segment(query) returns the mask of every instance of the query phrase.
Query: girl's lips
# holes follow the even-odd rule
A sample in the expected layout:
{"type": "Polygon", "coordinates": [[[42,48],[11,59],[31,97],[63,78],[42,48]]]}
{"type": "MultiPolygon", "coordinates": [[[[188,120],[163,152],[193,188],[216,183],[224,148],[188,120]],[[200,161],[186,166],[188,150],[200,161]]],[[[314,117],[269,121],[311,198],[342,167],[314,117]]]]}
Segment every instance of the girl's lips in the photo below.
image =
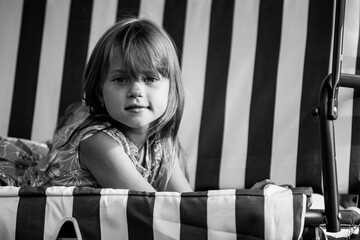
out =
{"type": "Polygon", "coordinates": [[[125,109],[126,110],[136,108],[149,108],[147,106],[141,105],[128,105],[130,106],[126,106],[125,109]]]}
{"type": "Polygon", "coordinates": [[[137,105],[131,105],[126,107],[125,106],[125,110],[132,112],[139,113],[137,112],[141,112],[149,108],[147,106],[137,105]]]}

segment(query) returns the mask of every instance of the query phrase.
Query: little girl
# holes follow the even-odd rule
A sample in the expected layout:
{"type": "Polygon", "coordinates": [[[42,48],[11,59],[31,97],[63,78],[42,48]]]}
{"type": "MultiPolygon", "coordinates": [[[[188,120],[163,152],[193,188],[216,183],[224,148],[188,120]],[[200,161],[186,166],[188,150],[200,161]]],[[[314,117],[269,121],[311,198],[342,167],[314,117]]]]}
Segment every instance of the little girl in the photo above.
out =
{"type": "Polygon", "coordinates": [[[70,115],[60,127],[54,137],[53,146],[48,155],[48,163],[32,185],[39,185],[86,186],[108,188],[122,188],[143,191],[161,191],[165,190],[183,192],[192,190],[185,176],[186,171],[182,151],[177,138],[177,133],[182,113],[184,102],[183,87],[180,78],[180,68],[174,44],[166,32],[149,20],[129,18],[117,23],[108,29],[95,46],[85,69],[82,95],[86,105],[72,107],[70,115]]]}
{"type": "MultiPolygon", "coordinates": [[[[31,186],[81,186],[111,188],[120,188],[143,191],[192,191],[186,176],[187,171],[183,153],[177,138],[177,133],[182,115],[184,103],[184,96],[178,59],[173,42],[164,30],[148,20],[133,18],[128,18],[117,23],[108,29],[95,46],[85,69],[82,94],[84,102],[70,107],[56,130],[51,149],[46,157],[40,159],[36,167],[28,167],[24,174],[18,168],[15,172],[4,162],[5,166],[0,165],[0,185],[31,186]]],[[[0,141],[0,154],[11,146],[17,148],[12,142],[0,141]]],[[[261,189],[267,184],[272,184],[270,180],[266,179],[252,186],[253,189],[261,189]]]]}

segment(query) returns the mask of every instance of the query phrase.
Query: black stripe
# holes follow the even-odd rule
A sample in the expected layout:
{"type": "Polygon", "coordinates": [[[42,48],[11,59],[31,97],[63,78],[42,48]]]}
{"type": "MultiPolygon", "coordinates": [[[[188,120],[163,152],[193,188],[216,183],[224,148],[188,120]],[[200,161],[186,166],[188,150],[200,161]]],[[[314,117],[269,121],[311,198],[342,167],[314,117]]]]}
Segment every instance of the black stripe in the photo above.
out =
{"type": "Polygon", "coordinates": [[[83,188],[79,187],[74,189],[73,193],[74,197],[73,202],[73,216],[78,222],[81,233],[83,239],[101,239],[100,218],[99,216],[100,212],[100,197],[101,199],[100,190],[102,189],[96,189],[92,190],[88,188],[83,188]]]}
{"type": "Polygon", "coordinates": [[[71,2],[70,13],[67,36],[67,40],[64,64],[62,85],[61,88],[61,92],[58,116],[61,117],[64,113],[67,107],[72,103],[81,101],[81,86],[83,73],[86,62],[90,29],[91,17],[93,1],[91,0],[75,0],[71,2]]]}
{"type": "MultiPolygon", "coordinates": [[[[253,184],[270,176],[271,154],[272,147],[273,125],[276,89],[277,74],[281,36],[283,0],[267,1],[262,0],[260,3],[259,12],[257,43],[255,59],[254,75],[250,109],[247,156],[245,178],[245,188],[251,187],[253,184]]],[[[239,105],[239,111],[241,111],[241,102],[239,105]]]]}
{"type": "Polygon", "coordinates": [[[321,1],[311,0],[309,7],[306,47],[304,68],[301,100],[298,149],[296,176],[296,186],[312,186],[314,191],[318,193],[322,193],[321,186],[321,160],[319,134],[319,119],[311,116],[311,109],[317,106],[318,102],[318,96],[321,83],[328,73],[329,69],[329,64],[331,44],[333,1],[321,1]]]}
{"type": "Polygon", "coordinates": [[[195,193],[181,193],[180,210],[180,223],[181,221],[180,238],[182,240],[193,240],[202,239],[207,240],[207,192],[197,192],[195,193]]]}
{"type": "Polygon", "coordinates": [[[167,31],[174,41],[175,44],[177,48],[178,52],[179,61],[181,62],[182,56],[184,36],[185,26],[186,13],[187,5],[187,0],[177,1],[179,0],[166,0],[164,12],[163,22],[163,26],[166,31],[167,31]]]}
{"type": "Polygon", "coordinates": [[[299,236],[303,233],[301,232],[302,220],[302,212],[306,205],[303,205],[303,195],[301,194],[293,194],[293,221],[294,219],[293,226],[293,239],[299,239],[299,236]]]}
{"type": "Polygon", "coordinates": [[[19,196],[45,196],[46,194],[46,188],[42,187],[27,187],[29,186],[20,188],[19,192],[19,196]]]}
{"type": "Polygon", "coordinates": [[[155,193],[150,193],[129,191],[127,205],[127,214],[128,236],[129,240],[153,239],[153,215],[155,199],[155,193]]]}
{"type": "Polygon", "coordinates": [[[40,58],[45,12],[46,4],[46,0],[24,0],[18,52],[14,86],[12,104],[9,127],[8,136],[30,139],[32,127],[35,104],[39,64],[40,58]]]}
{"type": "Polygon", "coordinates": [[[19,195],[20,197],[17,211],[16,228],[15,239],[19,240],[24,239],[29,239],[29,236],[31,239],[38,240],[36,239],[42,240],[44,236],[44,226],[45,214],[46,202],[45,189],[41,188],[21,188],[19,191],[19,195]]]}
{"type": "Polygon", "coordinates": [[[118,1],[117,12],[117,21],[125,17],[133,16],[137,17],[139,14],[140,4],[140,0],[120,0],[118,1]]]}
{"type": "Polygon", "coordinates": [[[236,222],[236,231],[238,240],[247,239],[264,239],[264,232],[265,226],[264,221],[265,217],[264,210],[264,200],[263,191],[261,190],[249,191],[251,190],[237,190],[236,193],[235,214],[236,222]]]}
{"type": "MultiPolygon", "coordinates": [[[[360,129],[360,90],[356,89],[354,90],[353,109],[352,127],[351,144],[350,160],[349,173],[349,187],[348,192],[355,194],[360,194],[360,133],[359,135],[360,129]]],[[[360,52],[360,44],[358,44],[356,66],[355,74],[358,75],[360,74],[360,58],[359,60],[360,52]]],[[[360,35],[358,40],[360,43],[360,35]]]]}
{"type": "Polygon", "coordinates": [[[230,56],[231,48],[232,28],[234,1],[224,0],[212,1],[210,24],[209,42],[206,72],[206,78],[202,111],[200,132],[199,137],[198,158],[197,163],[195,189],[198,190],[219,189],[219,175],[222,150],[226,94],[227,80],[230,56]]]}
{"type": "Polygon", "coordinates": [[[73,192],[73,195],[76,196],[98,195],[100,195],[101,191],[101,189],[99,188],[83,187],[76,187],[73,192]]]}

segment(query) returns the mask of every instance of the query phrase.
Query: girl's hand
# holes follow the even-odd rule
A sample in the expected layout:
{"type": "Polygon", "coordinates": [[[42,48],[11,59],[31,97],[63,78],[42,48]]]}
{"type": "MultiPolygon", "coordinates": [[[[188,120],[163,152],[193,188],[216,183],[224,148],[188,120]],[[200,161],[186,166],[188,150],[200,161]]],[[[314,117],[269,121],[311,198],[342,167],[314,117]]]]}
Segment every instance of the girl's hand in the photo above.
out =
{"type": "Polygon", "coordinates": [[[262,189],[266,186],[264,185],[271,184],[275,184],[274,182],[268,179],[264,179],[266,180],[263,180],[254,184],[250,189],[262,189]]]}
{"type": "Polygon", "coordinates": [[[279,185],[272,181],[268,179],[266,179],[264,180],[256,183],[249,189],[263,189],[266,185],[271,184],[272,184],[282,187],[289,189],[293,188],[293,186],[288,184],[283,184],[279,185]]]}

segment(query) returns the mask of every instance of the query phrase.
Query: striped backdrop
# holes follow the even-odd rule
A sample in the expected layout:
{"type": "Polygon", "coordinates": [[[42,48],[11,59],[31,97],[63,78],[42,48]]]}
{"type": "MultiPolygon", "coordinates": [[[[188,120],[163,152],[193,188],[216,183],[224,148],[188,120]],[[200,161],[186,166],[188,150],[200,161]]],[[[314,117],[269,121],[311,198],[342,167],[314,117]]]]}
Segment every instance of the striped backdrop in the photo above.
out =
{"type": "MultiPolygon", "coordinates": [[[[153,19],[170,33],[178,47],[181,61],[183,81],[186,88],[186,104],[179,135],[188,155],[191,184],[198,190],[234,188],[241,189],[265,178],[269,178],[276,182],[291,184],[295,186],[312,186],[315,192],[321,192],[321,168],[318,119],[310,115],[311,108],[317,106],[318,92],[322,81],[331,69],[333,2],[316,0],[88,0],[0,0],[0,135],[25,138],[42,141],[50,139],[58,118],[69,104],[80,99],[80,85],[82,72],[88,55],[99,36],[107,27],[125,15],[137,15],[153,19]]],[[[341,193],[360,193],[360,134],[356,134],[360,128],[360,92],[349,89],[340,89],[339,118],[336,122],[336,142],[339,188],[341,193]]],[[[345,22],[343,72],[356,73],[360,72],[359,50],[360,0],[347,0],[345,22]]]]}
{"type": "Polygon", "coordinates": [[[56,239],[60,229],[64,222],[69,221],[73,223],[78,239],[134,239],[152,239],[156,240],[175,239],[197,240],[202,239],[214,240],[261,239],[277,240],[300,239],[304,225],[306,202],[306,195],[294,193],[290,190],[272,185],[265,189],[256,191],[244,190],[217,190],[183,194],[171,192],[148,193],[117,189],[100,189],[67,187],[35,188],[31,189],[12,187],[0,187],[0,226],[1,238],[9,240],[34,239],[56,239]]]}

